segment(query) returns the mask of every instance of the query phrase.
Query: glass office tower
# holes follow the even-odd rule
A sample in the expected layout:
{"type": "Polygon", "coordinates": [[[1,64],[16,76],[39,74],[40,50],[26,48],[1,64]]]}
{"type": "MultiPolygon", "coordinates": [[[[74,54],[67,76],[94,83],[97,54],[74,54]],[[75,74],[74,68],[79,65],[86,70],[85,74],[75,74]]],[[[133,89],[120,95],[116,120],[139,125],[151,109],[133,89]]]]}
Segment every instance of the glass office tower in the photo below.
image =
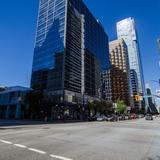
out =
{"type": "Polygon", "coordinates": [[[36,90],[42,91],[52,96],[55,101],[58,102],[81,103],[82,99],[86,101],[91,99],[95,99],[99,98],[100,94],[100,72],[108,68],[109,62],[108,37],[104,30],[102,26],[94,17],[88,9],[82,0],[40,0],[37,28],[36,40],[34,52],[32,74],[31,87],[36,90]]]}
{"type": "Polygon", "coordinates": [[[143,75],[142,66],[141,60],[139,47],[137,35],[136,30],[135,23],[134,19],[130,18],[127,18],[117,23],[117,34],[119,39],[123,38],[125,42],[127,45],[128,49],[129,59],[130,69],[131,69],[135,70],[137,75],[138,81],[138,87],[139,93],[140,95],[145,93],[144,83],[144,79],[143,75]]]}

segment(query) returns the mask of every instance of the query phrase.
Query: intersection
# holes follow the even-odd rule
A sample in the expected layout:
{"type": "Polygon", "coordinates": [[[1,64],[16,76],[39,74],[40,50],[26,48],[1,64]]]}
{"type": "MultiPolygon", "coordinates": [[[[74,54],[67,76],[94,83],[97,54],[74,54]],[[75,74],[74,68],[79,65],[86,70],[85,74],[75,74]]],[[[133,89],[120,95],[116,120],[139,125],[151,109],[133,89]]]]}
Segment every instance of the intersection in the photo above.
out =
{"type": "Polygon", "coordinates": [[[4,126],[0,127],[0,160],[56,160],[123,160],[160,160],[160,119],[158,118],[153,121],[145,121],[144,119],[140,119],[131,121],[113,122],[93,122],[75,123],[57,124],[53,124],[21,125],[16,125],[4,126]]]}

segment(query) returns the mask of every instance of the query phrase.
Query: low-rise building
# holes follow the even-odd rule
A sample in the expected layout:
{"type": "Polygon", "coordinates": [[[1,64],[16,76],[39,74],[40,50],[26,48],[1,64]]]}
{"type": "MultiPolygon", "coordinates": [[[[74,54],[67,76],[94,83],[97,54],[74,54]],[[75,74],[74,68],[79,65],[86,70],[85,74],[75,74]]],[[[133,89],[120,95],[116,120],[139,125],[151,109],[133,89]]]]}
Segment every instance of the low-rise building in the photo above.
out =
{"type": "Polygon", "coordinates": [[[8,87],[4,89],[4,90],[0,92],[0,119],[14,119],[25,118],[26,114],[27,116],[27,111],[29,108],[29,107],[25,101],[26,94],[32,89],[24,87],[19,86],[15,86],[13,87],[8,87]]]}
{"type": "Polygon", "coordinates": [[[7,87],[1,86],[0,87],[0,92],[4,91],[6,88],[7,87]]]}

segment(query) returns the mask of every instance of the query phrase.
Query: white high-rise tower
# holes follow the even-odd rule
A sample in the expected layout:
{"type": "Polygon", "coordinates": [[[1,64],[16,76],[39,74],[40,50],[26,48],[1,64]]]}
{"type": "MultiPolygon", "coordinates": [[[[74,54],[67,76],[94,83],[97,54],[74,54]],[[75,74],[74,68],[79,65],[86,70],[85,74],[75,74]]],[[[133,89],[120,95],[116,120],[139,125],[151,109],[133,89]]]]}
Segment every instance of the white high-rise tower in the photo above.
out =
{"type": "Polygon", "coordinates": [[[128,52],[130,68],[131,69],[135,70],[135,71],[137,75],[138,82],[138,86],[139,94],[142,95],[145,93],[144,79],[143,75],[142,64],[140,54],[138,41],[136,29],[135,24],[135,22],[133,18],[128,18],[118,22],[117,25],[117,31],[118,39],[124,39],[125,42],[128,48],[128,52]]]}

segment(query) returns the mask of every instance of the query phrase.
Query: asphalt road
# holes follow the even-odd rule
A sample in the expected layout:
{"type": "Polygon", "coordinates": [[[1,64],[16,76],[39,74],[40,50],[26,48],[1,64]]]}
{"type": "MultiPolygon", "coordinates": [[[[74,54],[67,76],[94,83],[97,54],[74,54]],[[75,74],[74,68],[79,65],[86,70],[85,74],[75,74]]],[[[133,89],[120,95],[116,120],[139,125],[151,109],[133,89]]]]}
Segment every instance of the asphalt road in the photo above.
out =
{"type": "Polygon", "coordinates": [[[152,121],[146,121],[143,119],[121,122],[112,123],[108,122],[94,122],[80,123],[58,124],[53,124],[24,125],[16,126],[0,127],[0,160],[160,160],[160,120],[159,118],[152,121]]]}

